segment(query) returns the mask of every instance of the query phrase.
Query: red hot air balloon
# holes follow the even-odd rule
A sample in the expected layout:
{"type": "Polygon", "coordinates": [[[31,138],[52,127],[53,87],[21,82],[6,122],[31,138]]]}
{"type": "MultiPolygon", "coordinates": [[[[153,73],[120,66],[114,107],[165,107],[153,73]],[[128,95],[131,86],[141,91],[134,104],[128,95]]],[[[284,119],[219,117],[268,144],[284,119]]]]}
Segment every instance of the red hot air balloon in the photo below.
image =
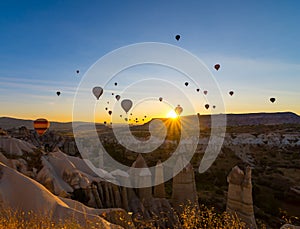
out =
{"type": "Polygon", "coordinates": [[[178,42],[180,39],[180,35],[176,35],[175,38],[178,42]]]}
{"type": "Polygon", "coordinates": [[[209,108],[209,104],[205,104],[205,108],[208,109],[209,108]]]}
{"type": "Polygon", "coordinates": [[[50,125],[50,122],[47,120],[42,118],[38,118],[40,119],[35,120],[33,124],[34,124],[34,128],[36,132],[37,132],[39,136],[41,136],[46,132],[50,125]]]}
{"type": "Polygon", "coordinates": [[[272,97],[271,99],[270,97],[270,100],[273,104],[276,100],[276,99],[272,97]]]}
{"type": "Polygon", "coordinates": [[[220,64],[215,64],[214,67],[217,71],[219,70],[220,66],[220,64]]]}
{"type": "Polygon", "coordinates": [[[231,96],[235,93],[232,91],[230,91],[229,94],[231,96]]]}

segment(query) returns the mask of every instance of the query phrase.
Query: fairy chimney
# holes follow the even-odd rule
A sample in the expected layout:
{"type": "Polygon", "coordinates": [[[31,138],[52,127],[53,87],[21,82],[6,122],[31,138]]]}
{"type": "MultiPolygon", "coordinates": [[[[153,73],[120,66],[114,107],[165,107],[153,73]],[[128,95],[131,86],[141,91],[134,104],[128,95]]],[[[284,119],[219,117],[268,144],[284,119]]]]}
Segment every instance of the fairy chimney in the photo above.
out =
{"type": "Polygon", "coordinates": [[[255,220],[253,206],[252,193],[251,172],[251,168],[249,167],[246,168],[246,174],[236,165],[231,171],[227,178],[227,182],[229,183],[227,200],[227,204],[226,211],[230,213],[236,213],[239,218],[246,223],[248,227],[252,229],[256,229],[257,227],[255,220]]]}

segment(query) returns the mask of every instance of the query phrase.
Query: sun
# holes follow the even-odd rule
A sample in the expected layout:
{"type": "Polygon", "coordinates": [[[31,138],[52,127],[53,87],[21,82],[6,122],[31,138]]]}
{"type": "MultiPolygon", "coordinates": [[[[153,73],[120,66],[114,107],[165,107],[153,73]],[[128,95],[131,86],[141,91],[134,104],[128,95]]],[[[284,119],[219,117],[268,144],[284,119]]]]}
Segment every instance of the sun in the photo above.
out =
{"type": "Polygon", "coordinates": [[[170,110],[167,114],[166,117],[168,118],[177,119],[178,117],[178,116],[174,110],[170,110]]]}

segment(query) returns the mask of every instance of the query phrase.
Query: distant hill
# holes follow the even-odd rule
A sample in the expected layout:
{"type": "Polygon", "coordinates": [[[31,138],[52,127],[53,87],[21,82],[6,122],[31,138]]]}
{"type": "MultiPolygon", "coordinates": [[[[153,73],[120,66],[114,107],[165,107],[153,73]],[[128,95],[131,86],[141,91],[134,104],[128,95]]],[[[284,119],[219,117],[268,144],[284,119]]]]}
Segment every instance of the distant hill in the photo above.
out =
{"type": "MultiPolygon", "coordinates": [[[[227,114],[227,126],[234,126],[257,125],[269,125],[292,124],[300,124],[300,116],[294,113],[290,112],[278,112],[276,113],[258,113],[236,114],[227,114]]],[[[0,128],[7,129],[16,128],[21,126],[25,126],[29,129],[33,129],[33,120],[26,120],[7,117],[0,117],[0,128]]],[[[51,122],[50,130],[72,130],[72,122],[51,122]]],[[[200,125],[203,127],[209,127],[210,125],[211,115],[199,115],[200,125]]],[[[85,122],[76,122],[75,125],[79,128],[84,128],[89,123],[85,122]]],[[[149,124],[149,122],[142,125],[133,127],[135,130],[147,128],[149,124]]],[[[185,116],[181,118],[186,121],[193,116],[185,116]]],[[[101,124],[97,124],[97,129],[105,127],[101,124]]],[[[161,120],[164,121],[168,119],[162,118],[161,120]]]]}

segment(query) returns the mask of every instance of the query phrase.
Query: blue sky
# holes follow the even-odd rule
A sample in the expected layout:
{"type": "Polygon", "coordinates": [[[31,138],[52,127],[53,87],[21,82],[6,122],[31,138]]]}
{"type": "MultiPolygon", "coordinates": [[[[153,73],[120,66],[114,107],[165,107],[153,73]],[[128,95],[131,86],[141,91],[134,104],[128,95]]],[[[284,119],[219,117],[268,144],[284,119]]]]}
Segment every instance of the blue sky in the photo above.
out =
{"type": "MultiPolygon", "coordinates": [[[[23,118],[31,118],[46,117],[51,120],[71,120],[74,93],[84,74],[100,57],[120,47],[140,42],[161,42],[177,45],[199,57],[213,73],[220,86],[228,113],[287,111],[292,111],[300,114],[299,98],[300,72],[300,1],[150,1],[54,1],[0,1],[0,8],[0,104],[1,108],[0,116],[11,116],[23,118]],[[212,66],[216,63],[221,63],[221,68],[217,73],[212,66]],[[235,95],[230,99],[227,94],[229,90],[235,90],[235,95]],[[276,103],[272,104],[267,100],[273,96],[277,98],[276,103]],[[181,34],[180,42],[173,39],[176,34],[181,34]],[[63,92],[59,98],[55,94],[57,89],[63,92]],[[80,74],[76,74],[76,69],[80,69],[80,74]]],[[[201,110],[199,112],[204,113],[209,111],[201,110]]]]}

